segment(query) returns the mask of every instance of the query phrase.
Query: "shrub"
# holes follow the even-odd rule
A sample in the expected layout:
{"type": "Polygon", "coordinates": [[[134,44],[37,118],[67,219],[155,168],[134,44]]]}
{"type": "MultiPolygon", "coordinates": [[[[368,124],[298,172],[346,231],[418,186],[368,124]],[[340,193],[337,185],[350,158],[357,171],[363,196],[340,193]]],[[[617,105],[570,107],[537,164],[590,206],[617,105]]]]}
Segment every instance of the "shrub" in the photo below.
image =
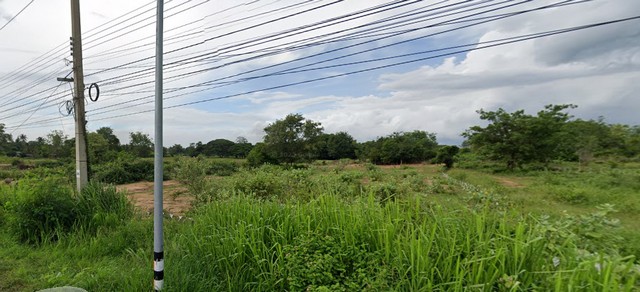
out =
{"type": "Polygon", "coordinates": [[[277,164],[277,160],[270,156],[267,152],[263,143],[257,143],[249,153],[247,156],[247,163],[251,166],[255,167],[264,164],[277,164]]]}
{"type": "Polygon", "coordinates": [[[133,182],[129,175],[121,164],[117,163],[109,163],[104,165],[100,165],[94,168],[93,179],[101,182],[119,184],[125,184],[123,183],[133,182]]]}
{"type": "Polygon", "coordinates": [[[7,210],[6,212],[7,205],[9,202],[9,197],[11,190],[12,192],[11,187],[3,184],[0,184],[0,226],[3,226],[5,223],[7,210]]]}
{"type": "Polygon", "coordinates": [[[114,186],[95,182],[90,182],[77,197],[78,225],[91,232],[95,232],[101,227],[105,227],[110,228],[115,227],[122,223],[133,215],[133,207],[131,203],[123,192],[118,192],[114,186]]]}
{"type": "Polygon", "coordinates": [[[257,197],[263,199],[277,198],[283,195],[285,191],[285,182],[276,174],[283,171],[270,171],[270,166],[263,166],[255,171],[247,173],[234,181],[234,189],[246,194],[252,194],[257,197]]]}
{"type": "Polygon", "coordinates": [[[209,175],[225,176],[229,176],[233,174],[238,171],[239,165],[232,161],[216,160],[215,160],[208,165],[206,173],[209,175]]]}
{"type": "Polygon", "coordinates": [[[23,176],[23,172],[15,169],[0,169],[0,179],[4,179],[3,180],[8,178],[13,179],[17,179],[22,177],[23,176]]]}
{"type": "Polygon", "coordinates": [[[389,201],[389,200],[394,201],[400,197],[404,197],[409,191],[402,186],[395,183],[375,183],[368,186],[369,191],[382,203],[389,201]]]}
{"type": "Polygon", "coordinates": [[[55,168],[63,166],[67,165],[66,164],[66,163],[60,160],[46,160],[44,161],[39,161],[35,163],[35,167],[50,168],[55,168]]]}
{"type": "Polygon", "coordinates": [[[19,167],[20,166],[25,165],[23,161],[20,159],[14,159],[13,161],[12,159],[11,165],[15,167],[19,167]]]}
{"type": "Polygon", "coordinates": [[[119,160],[96,166],[94,169],[93,178],[101,182],[116,184],[123,184],[136,182],[144,180],[149,181],[153,181],[154,177],[154,162],[149,160],[139,159],[130,160],[118,159],[119,160]]]}
{"type": "Polygon", "coordinates": [[[205,160],[200,157],[195,158],[185,157],[178,157],[173,164],[172,176],[181,183],[187,186],[188,192],[197,197],[203,195],[206,190],[207,185],[206,180],[206,176],[207,166],[205,160]]]}
{"type": "Polygon", "coordinates": [[[136,181],[144,180],[149,181],[154,181],[154,162],[149,160],[138,159],[128,163],[123,163],[124,170],[128,172],[132,178],[136,181]]]}
{"type": "Polygon", "coordinates": [[[34,243],[58,239],[60,234],[70,230],[77,219],[77,212],[72,192],[72,190],[58,178],[54,177],[47,177],[38,180],[30,179],[22,180],[20,184],[15,188],[15,196],[9,207],[9,226],[12,232],[23,242],[34,243]]]}
{"type": "Polygon", "coordinates": [[[292,245],[285,246],[284,250],[285,258],[285,265],[288,275],[287,279],[290,291],[357,291],[368,290],[373,291],[390,289],[385,284],[389,273],[384,269],[381,253],[367,251],[366,244],[356,245],[348,244],[331,236],[323,236],[313,233],[297,237],[292,245]]]}

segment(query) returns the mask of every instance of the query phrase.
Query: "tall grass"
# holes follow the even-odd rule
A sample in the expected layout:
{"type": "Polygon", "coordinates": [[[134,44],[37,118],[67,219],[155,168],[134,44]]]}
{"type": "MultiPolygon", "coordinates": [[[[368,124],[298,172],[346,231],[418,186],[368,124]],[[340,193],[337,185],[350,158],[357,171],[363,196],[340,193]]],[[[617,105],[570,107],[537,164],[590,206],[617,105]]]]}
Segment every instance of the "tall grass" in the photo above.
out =
{"type": "MultiPolygon", "coordinates": [[[[230,177],[207,177],[203,167],[183,168],[185,174],[194,173],[207,180],[201,187],[203,198],[186,219],[165,218],[166,291],[544,291],[634,291],[640,289],[640,268],[624,247],[613,220],[609,217],[611,206],[605,205],[579,216],[548,217],[528,215],[512,210],[511,198],[464,181],[476,178],[474,173],[467,177],[455,175],[426,179],[422,169],[389,170],[376,167],[332,170],[302,169],[283,170],[275,167],[239,170],[230,177]],[[450,198],[460,200],[459,204],[440,204],[450,198]]],[[[7,267],[6,280],[0,279],[0,290],[33,290],[56,286],[73,285],[92,291],[137,291],[150,289],[151,274],[152,219],[134,214],[124,196],[103,185],[91,185],[84,193],[72,196],[74,209],[79,214],[72,228],[62,233],[58,241],[49,240],[35,247],[11,241],[5,228],[0,228],[0,274],[7,267]]],[[[0,211],[5,210],[4,217],[13,216],[13,196],[0,196],[0,211]]],[[[0,190],[15,190],[12,186],[0,190]]]]}
{"type": "Polygon", "coordinates": [[[0,197],[0,215],[3,219],[0,222],[6,222],[8,228],[20,241],[37,244],[50,241],[55,241],[71,231],[82,231],[94,234],[101,228],[112,228],[131,218],[133,214],[133,207],[126,196],[122,193],[117,191],[114,186],[97,183],[90,183],[79,194],[74,194],[70,186],[66,184],[63,177],[57,176],[50,176],[42,179],[32,177],[22,180],[15,186],[6,186],[1,189],[3,193],[0,197]]]}
{"type": "Polygon", "coordinates": [[[613,291],[625,290],[637,285],[638,267],[633,265],[633,259],[592,254],[576,248],[576,243],[570,239],[557,246],[550,246],[549,233],[533,220],[511,217],[487,211],[464,210],[452,212],[436,207],[428,207],[419,199],[380,205],[372,195],[348,204],[334,196],[322,196],[307,203],[286,204],[260,201],[240,196],[229,200],[214,202],[200,209],[189,226],[170,240],[166,265],[177,272],[168,273],[167,280],[170,290],[189,291],[216,290],[242,291],[325,290],[329,291],[394,290],[406,291],[429,290],[545,290],[568,291],[572,290],[613,291]]]}

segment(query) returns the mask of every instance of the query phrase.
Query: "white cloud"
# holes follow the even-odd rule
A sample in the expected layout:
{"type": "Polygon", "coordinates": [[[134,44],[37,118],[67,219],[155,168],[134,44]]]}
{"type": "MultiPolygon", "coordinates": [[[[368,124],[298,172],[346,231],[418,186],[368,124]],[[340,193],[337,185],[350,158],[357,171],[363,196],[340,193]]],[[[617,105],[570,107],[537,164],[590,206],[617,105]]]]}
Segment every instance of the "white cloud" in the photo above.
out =
{"type": "MultiPolygon", "coordinates": [[[[640,88],[640,31],[636,21],[476,51],[393,73],[380,71],[377,87],[367,88],[352,83],[350,78],[340,78],[339,86],[353,88],[349,96],[340,96],[330,92],[302,93],[281,89],[277,92],[262,92],[235,97],[228,100],[247,103],[232,109],[208,107],[203,104],[165,111],[165,144],[197,142],[220,138],[234,139],[243,135],[253,142],[261,140],[264,126],[290,113],[302,113],[308,118],[321,122],[327,132],[347,131],[360,141],[371,139],[398,131],[424,130],[437,133],[441,143],[460,143],[459,134],[470,126],[480,122],[475,110],[502,107],[509,110],[522,109],[537,111],[545,104],[573,103],[581,106],[573,111],[578,117],[593,118],[603,114],[612,122],[637,123],[636,112],[640,111],[640,102],[634,95],[640,88]]],[[[523,15],[457,32],[440,35],[430,45],[446,46],[473,41],[484,41],[632,16],[640,10],[640,0],[595,0],[578,4],[523,15]]],[[[69,32],[68,14],[67,3],[62,1],[35,2],[20,24],[7,27],[7,31],[0,32],[0,48],[9,47],[45,52],[51,45],[67,39],[69,32]]],[[[208,52],[228,43],[267,35],[276,31],[328,18],[373,5],[370,1],[346,1],[310,15],[302,15],[270,26],[239,33],[234,37],[208,42],[194,50],[180,53],[208,52]]],[[[324,51],[332,46],[321,46],[308,51],[287,53],[233,66],[226,66],[198,76],[166,84],[165,88],[188,85],[324,51]]],[[[247,14],[250,7],[244,7],[238,12],[223,14],[218,18],[203,18],[215,9],[223,9],[232,5],[215,2],[167,21],[166,30],[199,19],[192,27],[170,32],[168,36],[178,36],[185,31],[201,28],[247,14]]],[[[143,4],[132,1],[83,1],[83,26],[87,29],[112,18],[143,4]]],[[[88,123],[93,130],[100,126],[111,126],[123,139],[132,130],[153,134],[153,112],[88,123]]],[[[153,54],[153,45],[141,50],[133,50],[117,58],[85,65],[90,68],[106,67],[153,54]]],[[[1,71],[17,67],[36,55],[27,53],[19,54],[0,49],[1,71]]],[[[93,49],[89,54],[131,46],[138,39],[153,33],[153,25],[144,31],[130,36],[119,42],[93,49]]],[[[97,105],[91,104],[88,109],[106,106],[150,94],[108,96],[111,87],[104,85],[105,98],[97,105]]],[[[196,42],[213,33],[227,32],[260,22],[265,19],[254,19],[217,31],[210,30],[188,42],[196,42]]],[[[239,86],[210,94],[216,96],[254,90],[254,86],[239,86]]],[[[131,113],[153,107],[149,104],[141,107],[129,107],[102,116],[131,113]]],[[[351,26],[392,15],[390,11],[383,15],[371,16],[347,24],[351,26]]],[[[170,100],[167,104],[196,100],[203,96],[190,95],[170,100]]],[[[55,117],[56,108],[39,110],[37,118],[55,117]]],[[[296,36],[295,40],[330,32],[337,28],[328,28],[309,34],[296,36]]],[[[50,131],[45,129],[29,129],[28,136],[32,138],[50,131]]],[[[272,83],[277,85],[299,77],[286,75],[272,83]]],[[[558,2],[548,0],[530,1],[529,7],[558,2]]],[[[391,48],[379,53],[384,56],[405,52],[391,48]]],[[[0,1],[0,10],[9,11],[8,1],[0,1]]],[[[166,47],[164,51],[183,45],[182,41],[166,47]]],[[[329,75],[326,70],[308,78],[329,75]]],[[[206,68],[220,63],[209,63],[196,68],[206,68]]],[[[102,73],[96,80],[110,77],[108,73],[102,73]]],[[[67,117],[64,127],[73,129],[67,117]]],[[[351,48],[348,53],[357,52],[361,48],[351,48]]],[[[518,5],[510,11],[526,9],[518,5]]],[[[117,74],[140,70],[135,68],[117,74]]],[[[183,72],[178,70],[164,77],[183,72]]],[[[252,49],[268,47],[270,43],[252,49]]],[[[154,90],[151,83],[145,89],[154,90]]],[[[388,44],[391,39],[377,44],[388,44]]]]}

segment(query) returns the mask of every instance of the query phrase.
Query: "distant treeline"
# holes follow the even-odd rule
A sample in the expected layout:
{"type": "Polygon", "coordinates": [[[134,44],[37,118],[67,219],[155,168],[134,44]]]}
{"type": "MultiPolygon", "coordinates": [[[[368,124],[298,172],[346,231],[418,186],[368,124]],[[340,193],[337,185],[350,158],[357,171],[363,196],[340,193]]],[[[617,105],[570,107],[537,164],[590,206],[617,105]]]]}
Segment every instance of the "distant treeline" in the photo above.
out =
{"type": "MultiPolygon", "coordinates": [[[[588,162],[596,157],[603,156],[632,158],[640,155],[640,127],[605,123],[603,119],[595,120],[575,119],[565,111],[576,107],[572,105],[549,105],[535,115],[528,115],[522,110],[509,113],[502,109],[491,111],[479,110],[480,118],[488,122],[487,126],[472,126],[461,135],[466,138],[462,146],[462,153],[471,153],[479,157],[504,163],[505,167],[511,169],[531,163],[547,163],[555,160],[588,162]]],[[[253,145],[242,136],[233,141],[222,139],[215,139],[205,143],[192,143],[187,147],[178,144],[165,148],[165,156],[197,156],[247,158],[250,164],[283,163],[287,164],[317,160],[357,159],[369,161],[376,164],[394,164],[428,162],[444,163],[451,166],[459,147],[438,145],[435,134],[418,130],[410,132],[398,132],[370,141],[359,143],[347,132],[325,133],[320,123],[306,119],[300,114],[289,114],[285,118],[276,121],[266,127],[264,141],[253,145]]],[[[22,134],[13,139],[12,135],[5,132],[4,125],[0,123],[0,155],[41,158],[73,159],[75,141],[60,131],[53,131],[45,137],[29,140],[22,134]]],[[[153,143],[148,134],[132,131],[129,144],[122,144],[111,128],[103,127],[87,135],[90,163],[100,163],[115,160],[124,152],[137,157],[151,157],[153,153],[153,143]]]]}

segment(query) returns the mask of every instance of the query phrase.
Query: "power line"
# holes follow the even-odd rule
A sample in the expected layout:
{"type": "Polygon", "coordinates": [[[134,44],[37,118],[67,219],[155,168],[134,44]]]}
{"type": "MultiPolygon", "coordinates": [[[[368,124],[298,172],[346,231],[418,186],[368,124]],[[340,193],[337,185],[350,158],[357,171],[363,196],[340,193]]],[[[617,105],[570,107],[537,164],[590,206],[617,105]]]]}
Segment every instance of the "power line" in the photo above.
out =
{"type": "MultiPolygon", "coordinates": [[[[135,16],[134,16],[115,24],[100,31],[95,33],[95,34],[91,35],[92,36],[96,34],[102,32],[103,32],[120,24],[127,21],[135,18],[135,16]]],[[[4,105],[11,104],[14,102],[10,102],[16,98],[16,96],[13,97],[13,98],[7,101],[6,101],[4,105]]],[[[27,85],[32,85],[30,84],[26,85],[28,86],[23,86],[31,89],[34,87],[30,87],[27,85]]],[[[111,22],[112,22],[120,18],[120,17],[110,21],[111,22]]],[[[246,3],[244,4],[248,4],[256,2],[257,1],[253,1],[253,2],[246,3]]],[[[26,104],[21,105],[23,106],[34,102],[30,102],[26,104]]],[[[181,3],[183,4],[188,2],[192,0],[190,0],[188,1],[181,3]]],[[[205,2],[202,2],[196,5],[196,6],[203,3],[205,2]]],[[[210,14],[213,15],[218,13],[220,12],[215,12],[217,13],[210,14]]],[[[141,15],[140,13],[136,15],[137,16],[141,15]]],[[[147,5],[143,5],[142,7],[146,6],[147,5]]],[[[187,9],[194,8],[192,7],[191,7],[187,9]]],[[[264,6],[262,7],[266,6],[268,5],[262,5],[264,6]]],[[[180,3],[178,6],[181,5],[180,3]]],[[[184,11],[188,9],[183,10],[184,11]]],[[[179,13],[183,11],[178,12],[179,13]]],[[[18,108],[22,106],[17,107],[18,108]]]]}
{"type": "Polygon", "coordinates": [[[10,23],[19,15],[31,5],[35,0],[32,0],[25,6],[15,15],[7,22],[1,27],[0,28],[0,32],[3,29],[10,23]]]}
{"type": "Polygon", "coordinates": [[[33,116],[41,107],[57,90],[63,83],[64,82],[60,82],[55,88],[51,94],[47,97],[45,99],[35,110],[31,112],[31,114],[16,127],[12,129],[13,130],[9,133],[12,134],[33,116]]]}
{"type": "MultiPolygon", "coordinates": [[[[168,52],[164,53],[165,55],[200,45],[212,40],[227,36],[251,29],[252,28],[256,28],[268,24],[273,23],[309,12],[332,5],[336,4],[345,0],[335,0],[335,1],[308,9],[303,11],[290,14],[274,19],[259,23],[246,28],[244,28],[206,39],[204,41],[192,44],[187,46],[172,50],[168,52]]],[[[126,66],[154,58],[155,57],[152,56],[112,67],[108,70],[101,71],[90,74],[85,76],[93,75],[120,68],[118,67],[126,66]]]]}
{"type": "MultiPolygon", "coordinates": [[[[316,54],[302,57],[292,60],[268,66],[250,70],[214,80],[216,81],[253,72],[304,60],[350,48],[378,41],[410,32],[426,29],[445,24],[452,20],[448,20],[435,24],[427,26],[422,26],[418,28],[407,30],[387,36],[339,48],[326,51],[316,54]]],[[[191,75],[205,72],[221,68],[230,65],[267,56],[274,55],[270,53],[267,54],[240,60],[195,71],[182,74],[181,75],[191,75]]],[[[366,51],[376,50],[398,44],[405,43],[432,36],[435,34],[428,34],[428,35],[415,38],[405,41],[371,49],[366,51]]],[[[463,19],[470,16],[473,16],[496,10],[496,9],[489,10],[463,16],[455,19],[463,19]]],[[[476,7],[472,7],[465,11],[461,11],[448,14],[453,15],[463,12],[471,11],[480,8],[489,7],[494,4],[488,6],[476,7]]],[[[123,87],[116,89],[119,90],[147,84],[150,82],[145,82],[123,87]]],[[[500,9],[510,7],[514,5],[525,3],[526,1],[500,7],[500,9]]],[[[143,70],[130,73],[124,75],[124,76],[145,71],[143,70]]],[[[180,76],[180,75],[164,78],[169,80],[180,76]]],[[[139,76],[136,78],[130,78],[129,80],[145,77],[145,74],[139,76]]],[[[451,31],[467,27],[467,26],[448,30],[451,31]]],[[[511,2],[507,0],[496,4],[511,2]]],[[[165,64],[165,67],[172,65],[174,63],[165,64]]],[[[289,50],[278,51],[277,53],[281,53],[289,50]]],[[[440,17],[436,15],[433,19],[440,17]]],[[[186,59],[180,60],[185,62],[186,59]]],[[[573,0],[565,0],[569,2],[573,0]]]]}
{"type": "MultiPolygon", "coordinates": [[[[222,52],[229,51],[232,49],[236,50],[251,47],[248,45],[250,41],[242,41],[241,43],[218,48],[215,51],[193,56],[176,61],[165,64],[165,68],[169,68],[175,65],[198,62],[198,61],[207,59],[205,57],[211,58],[211,55],[223,56],[222,52]],[[237,45],[247,45],[238,49],[237,45]]],[[[264,44],[264,43],[283,38],[282,34],[294,32],[294,31],[306,28],[311,25],[309,25],[292,29],[271,34],[257,39],[250,40],[253,41],[263,41],[257,44],[264,44]]],[[[102,79],[101,82],[112,80],[117,80],[124,77],[129,76],[126,80],[138,79],[133,77],[143,78],[152,72],[148,69],[128,73],[120,76],[102,79]]],[[[274,54],[266,54],[260,56],[232,62],[225,65],[222,65],[209,68],[208,70],[218,69],[224,66],[250,60],[274,54]]],[[[316,25],[334,21],[340,18],[333,18],[331,19],[316,23],[316,25]]],[[[313,29],[309,29],[303,32],[309,32],[313,30],[325,27],[324,25],[313,29]]],[[[244,54],[256,53],[261,51],[252,51],[244,54]]],[[[295,36],[295,34],[287,34],[285,37],[295,36]]],[[[283,49],[283,50],[275,53],[281,53],[286,51],[289,49],[283,49]]],[[[380,11],[381,12],[398,7],[393,7],[380,11]]],[[[388,4],[394,4],[399,1],[393,1],[388,4]]],[[[320,36],[322,37],[331,35],[331,33],[320,36]]],[[[288,44],[297,43],[297,41],[293,41],[288,44]]],[[[134,63],[138,61],[128,62],[127,64],[134,63]]],[[[312,47],[310,46],[304,46],[299,48],[312,47]]],[[[345,18],[352,15],[346,15],[345,18]]],[[[455,4],[463,3],[462,1],[455,4]]],[[[364,10],[365,13],[368,10],[364,10]]]]}
{"type": "MultiPolygon", "coordinates": [[[[273,73],[265,74],[257,76],[253,76],[225,82],[224,84],[234,82],[241,82],[260,78],[305,72],[324,69],[341,66],[345,66],[390,60],[394,58],[401,58],[413,55],[426,53],[424,51],[407,54],[391,56],[371,60],[347,62],[348,63],[330,65],[317,67],[311,67],[323,62],[317,62],[309,64],[303,65],[295,70],[291,68],[273,73]],[[302,69],[302,67],[310,67],[312,68],[302,69]]],[[[264,88],[257,91],[260,91],[271,90],[276,89],[329,79],[331,78],[342,77],[342,74],[307,80],[294,83],[280,85],[276,87],[264,88]]],[[[378,66],[366,69],[353,71],[344,74],[357,74],[359,73],[382,69],[391,66],[397,66],[409,63],[403,62],[399,62],[382,67],[378,66]]],[[[233,96],[221,96],[223,97],[197,101],[189,103],[185,103],[168,107],[169,108],[184,106],[191,104],[205,102],[232,97],[233,96]]],[[[200,92],[213,89],[214,88],[207,88],[205,89],[169,97],[167,99],[175,98],[178,96],[183,96],[187,94],[192,94],[196,92],[200,92]]],[[[459,19],[455,21],[449,21],[449,23],[462,23],[470,20],[459,19]]],[[[250,91],[232,95],[235,96],[249,94],[256,91],[250,91]]],[[[491,16],[485,16],[475,19],[488,18],[493,19],[497,17],[495,14],[491,16]]],[[[179,90],[197,87],[192,85],[190,86],[183,87],[179,90]]],[[[424,60],[424,58],[420,59],[412,60],[406,62],[416,62],[424,60]]],[[[338,59],[331,59],[322,61],[325,62],[332,61],[338,59]]],[[[224,83],[210,83],[213,85],[220,85],[224,83]]],[[[466,52],[468,50],[463,50],[462,51],[458,51],[455,53],[466,52]]],[[[439,56],[430,56],[426,58],[434,58],[439,56]]],[[[29,125],[43,121],[37,121],[37,122],[26,124],[29,125]]],[[[510,13],[506,13],[498,16],[508,15],[510,13]]],[[[571,0],[562,2],[566,3],[571,2],[571,0]]],[[[95,114],[101,114],[104,112],[98,112],[95,114]]],[[[112,117],[108,117],[103,119],[114,118],[112,117]]],[[[357,32],[361,34],[363,32],[357,32]]],[[[137,104],[137,106],[142,104],[137,104]]]]}
{"type": "MultiPolygon", "coordinates": [[[[164,109],[168,109],[180,107],[229,98],[260,92],[284,88],[341,77],[403,65],[423,61],[436,58],[484,49],[492,48],[498,46],[504,45],[545,37],[597,27],[611,24],[640,19],[640,15],[632,17],[597,23],[568,28],[555,30],[516,37],[504,38],[501,43],[497,40],[482,42],[488,45],[467,49],[459,50],[452,52],[410,60],[372,67],[338,74],[279,85],[233,94],[217,97],[183,103],[165,107],[164,109]]],[[[149,111],[140,111],[142,112],[131,113],[96,119],[93,120],[101,120],[132,115],[144,113],[149,111]]],[[[188,94],[205,91],[211,89],[205,89],[187,93],[188,94]]],[[[150,103],[150,102],[139,103],[134,106],[150,103]]],[[[171,96],[164,99],[170,99],[178,96],[171,96]]],[[[418,54],[423,52],[419,52],[415,54],[418,54]]]]}
{"type": "MultiPolygon", "coordinates": [[[[244,81],[265,77],[277,75],[281,75],[283,71],[273,73],[261,76],[255,77],[246,78],[234,81],[226,82],[224,83],[225,85],[232,84],[244,81]]],[[[331,58],[330,60],[326,60],[293,68],[293,69],[306,67],[312,65],[329,61],[333,60],[331,58]]],[[[206,85],[208,84],[198,84],[194,86],[189,86],[194,87],[206,85]]],[[[136,99],[125,102],[123,103],[127,103],[139,100],[140,99],[136,99]]],[[[108,106],[100,108],[101,109],[114,106],[119,104],[115,104],[115,105],[108,106]]],[[[225,79],[229,77],[230,76],[223,78],[220,79],[225,79]]],[[[221,84],[218,81],[217,84],[221,84]]],[[[213,80],[215,81],[219,80],[218,78],[217,80],[213,80]]],[[[245,74],[246,72],[245,73],[241,73],[241,74],[245,74]]],[[[180,89],[184,89],[182,88],[177,88],[180,89]]],[[[276,65],[280,65],[282,64],[278,64],[276,65]]],[[[128,86],[126,87],[130,87],[132,86],[128,86]]],[[[217,86],[215,87],[219,87],[221,86],[217,86]]],[[[265,68],[260,68],[263,69],[265,68]]],[[[216,84],[215,82],[214,85],[216,84]]]]}
{"type": "MultiPolygon", "coordinates": [[[[239,45],[244,45],[257,40],[272,39],[269,41],[285,38],[279,35],[295,32],[297,30],[303,29],[339,19],[348,17],[366,12],[370,10],[382,8],[396,3],[399,1],[393,1],[386,4],[363,10],[327,20],[320,22],[291,29],[271,34],[260,38],[247,41],[242,41],[238,44],[230,45],[216,49],[216,52],[220,52],[228,50],[232,48],[239,49],[250,47],[250,46],[235,48],[239,45]]],[[[182,64],[198,62],[197,59],[212,54],[207,52],[206,54],[194,56],[177,61],[167,63],[163,66],[166,68],[182,64]],[[190,60],[196,60],[194,61],[186,62],[190,60]]],[[[109,78],[100,81],[104,83],[106,81],[124,77],[141,73],[137,76],[143,77],[150,73],[150,69],[145,69],[125,74],[121,76],[109,78]]],[[[364,17],[369,15],[362,15],[358,17],[364,17]]],[[[109,82],[105,84],[110,84],[115,82],[109,82]]],[[[292,36],[291,34],[284,37],[292,36]]],[[[405,2],[405,0],[399,2],[405,2]]],[[[392,8],[398,8],[397,6],[392,8]]],[[[264,42],[257,44],[263,44],[264,42]]],[[[130,80],[135,78],[129,78],[130,80]]]]}

